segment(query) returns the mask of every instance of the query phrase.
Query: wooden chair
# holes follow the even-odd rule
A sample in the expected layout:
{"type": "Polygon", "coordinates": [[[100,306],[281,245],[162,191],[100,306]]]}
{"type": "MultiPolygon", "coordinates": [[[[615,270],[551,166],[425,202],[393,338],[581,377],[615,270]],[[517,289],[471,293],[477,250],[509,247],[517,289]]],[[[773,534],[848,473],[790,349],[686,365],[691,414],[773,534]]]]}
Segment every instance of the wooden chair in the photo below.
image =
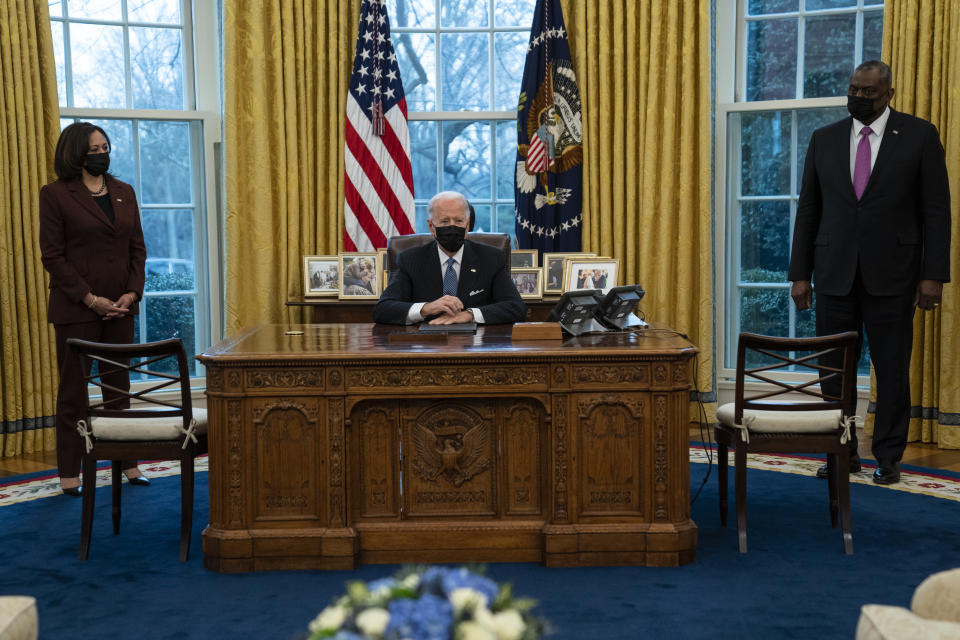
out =
{"type": "MultiPolygon", "coordinates": [[[[407,249],[426,244],[434,239],[430,233],[424,234],[413,234],[388,237],[384,268],[387,272],[387,278],[391,278],[397,267],[397,260],[400,253],[407,249]]],[[[466,237],[469,240],[488,245],[501,250],[505,254],[506,264],[510,266],[511,240],[509,234],[501,233],[469,232],[466,237]]]]}
{"type": "Polygon", "coordinates": [[[719,407],[715,431],[718,449],[719,506],[722,526],[727,526],[727,450],[732,445],[735,459],[735,494],[740,553],[747,552],[746,523],[746,453],[826,453],[829,471],[828,492],[832,527],[837,527],[838,506],[845,554],[853,553],[849,498],[849,456],[847,443],[856,405],[857,333],[847,332],[830,336],[806,338],[779,338],[746,333],[740,334],[738,346],[735,401],[719,407]],[[792,382],[784,379],[783,373],[797,366],[817,370],[818,379],[792,382]],[[841,397],[827,396],[818,385],[819,380],[840,379],[841,397]],[[754,383],[763,383],[760,389],[754,383]]]}
{"type": "Polygon", "coordinates": [[[112,510],[114,534],[118,534],[121,515],[121,460],[148,459],[179,460],[181,467],[181,519],[180,562],[188,560],[193,514],[194,457],[207,452],[206,426],[206,410],[192,408],[188,362],[181,339],[173,339],[143,344],[122,345],[91,342],[78,339],[67,339],[67,346],[79,354],[86,373],[84,384],[88,399],[86,417],[78,422],[78,430],[84,439],[81,539],[79,558],[82,562],[88,558],[94,513],[97,460],[112,460],[112,510]],[[148,375],[147,388],[132,392],[128,385],[116,381],[128,380],[131,373],[148,375]],[[178,391],[178,399],[171,398],[173,388],[178,391]]]}

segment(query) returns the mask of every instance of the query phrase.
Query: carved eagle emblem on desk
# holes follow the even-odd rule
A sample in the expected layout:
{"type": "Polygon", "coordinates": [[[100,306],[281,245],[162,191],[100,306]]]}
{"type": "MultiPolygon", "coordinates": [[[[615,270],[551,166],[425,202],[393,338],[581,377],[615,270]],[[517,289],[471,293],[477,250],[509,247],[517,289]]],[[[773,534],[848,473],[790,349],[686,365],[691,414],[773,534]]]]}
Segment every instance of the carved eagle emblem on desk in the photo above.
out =
{"type": "Polygon", "coordinates": [[[435,431],[417,423],[413,428],[413,443],[415,452],[414,471],[417,476],[426,481],[435,482],[438,476],[443,476],[457,488],[490,466],[489,451],[489,430],[479,425],[468,429],[442,424],[435,431]]]}

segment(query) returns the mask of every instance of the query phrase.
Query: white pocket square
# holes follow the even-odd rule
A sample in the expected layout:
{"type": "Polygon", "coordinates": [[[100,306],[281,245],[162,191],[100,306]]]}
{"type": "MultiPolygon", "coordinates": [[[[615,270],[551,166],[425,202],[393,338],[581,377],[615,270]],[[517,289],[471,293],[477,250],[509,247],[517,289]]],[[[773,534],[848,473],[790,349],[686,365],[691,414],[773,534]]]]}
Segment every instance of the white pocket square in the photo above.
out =
{"type": "Polygon", "coordinates": [[[485,290],[483,289],[477,289],[479,290],[470,291],[468,295],[473,296],[483,292],[485,290]]]}

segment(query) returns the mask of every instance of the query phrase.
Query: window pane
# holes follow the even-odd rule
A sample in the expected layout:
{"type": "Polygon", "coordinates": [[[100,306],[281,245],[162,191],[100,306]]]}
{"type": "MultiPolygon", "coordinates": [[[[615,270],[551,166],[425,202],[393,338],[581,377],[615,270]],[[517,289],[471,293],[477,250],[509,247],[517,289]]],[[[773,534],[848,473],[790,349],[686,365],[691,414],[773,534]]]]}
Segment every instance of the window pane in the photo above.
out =
{"type": "Polygon", "coordinates": [[[62,6],[62,0],[49,0],[48,3],[49,10],[49,14],[53,17],[57,17],[62,16],[63,7],[62,6]]]}
{"type": "Polygon", "coordinates": [[[498,233],[507,233],[511,238],[515,238],[515,210],[513,205],[501,204],[497,206],[497,225],[495,231],[498,233]]]}
{"type": "Polygon", "coordinates": [[[438,192],[438,178],[437,131],[438,123],[434,121],[410,121],[411,153],[415,197],[419,199],[428,199],[438,192]]]}
{"type": "Polygon", "coordinates": [[[741,207],[740,232],[741,260],[741,281],[748,282],[780,283],[785,282],[789,258],[790,203],[786,200],[759,202],[742,202],[741,207]]]}
{"type": "Polygon", "coordinates": [[[474,232],[494,232],[492,217],[492,208],[490,204],[474,204],[475,218],[474,232]]]}
{"type": "Polygon", "coordinates": [[[147,28],[131,27],[129,31],[130,43],[130,58],[134,108],[151,109],[184,109],[182,43],[182,30],[169,28],[147,28]]]}
{"type": "Polygon", "coordinates": [[[122,10],[122,3],[118,0],[68,0],[67,7],[69,17],[74,18],[86,18],[104,20],[120,21],[123,19],[122,10]]]}
{"type": "Polygon", "coordinates": [[[155,121],[141,121],[139,125],[141,188],[141,201],[145,204],[191,203],[191,184],[192,168],[191,164],[189,123],[179,122],[155,121]]]}
{"type": "MultiPolygon", "coordinates": [[[[506,27],[515,26],[524,27],[529,31],[532,26],[536,0],[495,0],[495,27],[506,27]]],[[[530,33],[526,33],[524,38],[528,39],[530,33]]]]}
{"type": "Polygon", "coordinates": [[[524,33],[500,33],[495,35],[494,66],[494,110],[511,110],[517,108],[519,94],[528,40],[528,35],[524,33]]]}
{"type": "Polygon", "coordinates": [[[123,42],[122,27],[82,24],[69,24],[71,44],[71,61],[73,76],[73,95],[75,107],[112,108],[126,108],[123,42]]]}
{"type": "Polygon", "coordinates": [[[787,288],[773,288],[743,287],[740,291],[740,332],[750,332],[773,336],[789,336],[789,309],[788,304],[793,304],[789,297],[789,292],[787,288]]]}
{"type": "Polygon", "coordinates": [[[132,185],[137,189],[136,174],[134,167],[133,124],[131,120],[96,120],[92,119],[87,121],[100,127],[107,133],[111,146],[109,171],[118,179],[132,185]]]}
{"type": "Polygon", "coordinates": [[[854,50],[856,19],[855,14],[811,17],[806,20],[804,66],[804,97],[810,98],[845,95],[854,66],[854,50]]]}
{"type": "Polygon", "coordinates": [[[489,45],[488,34],[442,34],[441,80],[442,84],[442,110],[454,111],[467,110],[486,110],[490,108],[489,45]]]}
{"type": "MultiPolygon", "coordinates": [[[[195,320],[195,299],[193,295],[180,295],[178,296],[149,296],[145,298],[147,330],[146,341],[154,341],[172,338],[180,338],[183,342],[185,351],[188,355],[189,366],[192,373],[196,373],[196,360],[189,356],[197,352],[194,332],[195,320]]],[[[176,280],[176,276],[170,276],[171,283],[176,280]]],[[[172,285],[169,289],[178,289],[172,285]]]]}
{"type": "Polygon", "coordinates": [[[748,28],[747,59],[747,101],[796,98],[797,42],[797,19],[786,19],[755,21],[750,22],[748,28]]]}
{"type": "Polygon", "coordinates": [[[180,0],[127,0],[128,16],[129,21],[156,23],[181,24],[180,0]]]}
{"type": "Polygon", "coordinates": [[[428,217],[427,210],[427,203],[417,204],[415,208],[416,212],[416,229],[417,233],[429,233],[429,228],[427,222],[428,217]]]}
{"type": "Polygon", "coordinates": [[[798,9],[799,0],[749,0],[748,5],[748,15],[757,15],[795,11],[799,10],[798,9]]]}
{"type": "Polygon", "coordinates": [[[66,85],[64,38],[63,31],[64,30],[63,23],[56,21],[51,21],[51,28],[54,52],[56,71],[58,95],[58,103],[61,105],[67,105],[66,85]]]}
{"type": "Polygon", "coordinates": [[[517,144],[517,128],[516,121],[498,121],[496,125],[497,137],[497,155],[496,174],[497,187],[496,198],[501,199],[514,199],[514,173],[516,164],[517,144]]]}
{"type": "Polygon", "coordinates": [[[397,56],[406,99],[409,111],[432,111],[436,109],[435,54],[435,35],[402,33],[392,35],[395,52],[397,56]]]}
{"type": "Polygon", "coordinates": [[[475,0],[441,0],[441,27],[488,27],[488,3],[475,0]]]}
{"type": "Polygon", "coordinates": [[[789,112],[741,113],[741,157],[742,195],[789,195],[790,177],[791,122],[789,112]]]}
{"type": "Polygon", "coordinates": [[[469,199],[489,199],[491,195],[491,131],[489,122],[454,121],[442,123],[443,139],[442,156],[443,160],[442,189],[459,191],[469,199]]]}
{"type": "Polygon", "coordinates": [[[883,11],[871,11],[863,13],[863,40],[862,61],[881,59],[882,30],[883,24],[883,11]]]}
{"type": "Polygon", "coordinates": [[[797,187],[798,193],[802,182],[802,177],[805,158],[811,136],[815,130],[844,118],[848,115],[845,107],[826,108],[803,110],[797,112],[797,187]]]}
{"type": "Polygon", "coordinates": [[[431,28],[435,27],[435,0],[388,0],[387,5],[391,28],[402,27],[414,27],[431,28]]]}
{"type": "Polygon", "coordinates": [[[807,11],[812,11],[824,9],[831,9],[855,7],[857,3],[856,0],[805,0],[805,7],[807,11]]]}
{"type": "Polygon", "coordinates": [[[155,274],[178,273],[189,274],[191,283],[193,282],[194,266],[194,211],[190,209],[167,210],[163,209],[142,209],[141,214],[141,221],[147,249],[147,271],[155,274]]]}

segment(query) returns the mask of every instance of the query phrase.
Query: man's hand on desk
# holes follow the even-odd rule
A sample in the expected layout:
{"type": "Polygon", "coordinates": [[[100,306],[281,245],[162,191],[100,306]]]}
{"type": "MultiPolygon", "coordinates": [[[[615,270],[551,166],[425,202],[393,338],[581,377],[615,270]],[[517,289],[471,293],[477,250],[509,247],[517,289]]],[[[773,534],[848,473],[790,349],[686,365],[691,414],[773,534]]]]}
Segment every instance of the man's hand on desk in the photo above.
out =
{"type": "MultiPolygon", "coordinates": [[[[447,315],[454,316],[463,311],[464,307],[462,302],[459,298],[450,295],[446,295],[436,300],[425,304],[421,309],[420,313],[424,318],[437,315],[442,317],[447,315]]],[[[435,322],[431,322],[431,324],[440,324],[435,322]]],[[[448,324],[451,322],[445,322],[442,324],[448,324]]]]}
{"type": "Polygon", "coordinates": [[[461,311],[455,314],[444,314],[433,319],[428,323],[431,325],[444,325],[473,322],[474,318],[473,314],[469,311],[461,311]]]}

